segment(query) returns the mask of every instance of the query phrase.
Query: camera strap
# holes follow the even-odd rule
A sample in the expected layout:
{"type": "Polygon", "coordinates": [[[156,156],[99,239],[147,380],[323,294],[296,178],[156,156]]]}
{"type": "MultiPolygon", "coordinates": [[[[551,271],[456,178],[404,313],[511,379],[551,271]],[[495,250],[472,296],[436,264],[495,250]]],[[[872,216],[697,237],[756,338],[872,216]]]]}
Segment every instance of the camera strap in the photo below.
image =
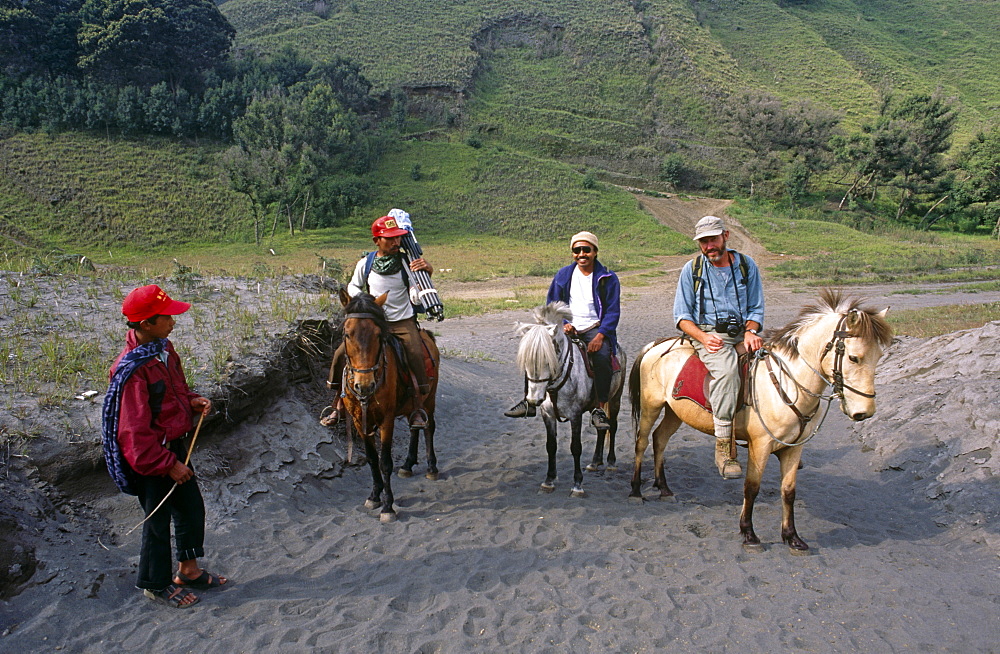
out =
{"type": "MultiPolygon", "coordinates": [[[[740,321],[745,321],[743,313],[742,304],[739,297],[739,289],[736,280],[735,256],[739,254],[738,252],[726,250],[731,260],[729,266],[731,273],[731,277],[740,321]]],[[[704,292],[704,285],[708,286],[713,304],[713,308],[715,315],[715,325],[719,324],[718,304],[717,304],[711,279],[702,279],[701,290],[701,311],[703,318],[705,313],[704,292]]],[[[702,265],[697,266],[700,274],[706,265],[711,265],[707,260],[702,262],[702,265]]],[[[739,255],[741,259],[740,269],[743,270],[745,265],[742,259],[742,255],[739,255]]],[[[707,259],[703,254],[698,259],[707,259]]],[[[744,273],[744,284],[746,284],[746,276],[744,273]]],[[[710,277],[706,273],[705,278],[710,277]]]]}

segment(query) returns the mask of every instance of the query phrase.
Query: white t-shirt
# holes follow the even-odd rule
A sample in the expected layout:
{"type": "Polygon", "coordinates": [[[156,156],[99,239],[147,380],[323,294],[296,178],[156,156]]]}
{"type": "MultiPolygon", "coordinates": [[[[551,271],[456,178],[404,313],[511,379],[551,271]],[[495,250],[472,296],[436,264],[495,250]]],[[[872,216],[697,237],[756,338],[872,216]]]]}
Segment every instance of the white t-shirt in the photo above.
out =
{"type": "MultiPolygon", "coordinates": [[[[403,280],[401,271],[391,275],[384,275],[371,271],[368,278],[369,291],[375,298],[388,291],[388,297],[383,306],[387,320],[392,321],[404,320],[413,316],[414,312],[406,285],[403,280]]],[[[357,263],[353,276],[348,286],[348,293],[353,297],[365,291],[364,269],[367,259],[363,258],[357,263]]]]}
{"type": "Polygon", "coordinates": [[[579,332],[588,329],[600,321],[595,305],[593,295],[592,275],[584,275],[577,266],[573,272],[570,287],[570,308],[572,312],[572,324],[579,332]]]}

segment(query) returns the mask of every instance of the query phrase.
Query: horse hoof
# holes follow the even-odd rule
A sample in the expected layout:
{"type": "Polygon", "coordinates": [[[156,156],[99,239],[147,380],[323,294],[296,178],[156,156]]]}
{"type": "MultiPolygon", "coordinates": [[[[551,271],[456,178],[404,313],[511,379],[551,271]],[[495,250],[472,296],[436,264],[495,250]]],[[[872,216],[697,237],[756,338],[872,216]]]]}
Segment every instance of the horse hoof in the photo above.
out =
{"type": "Polygon", "coordinates": [[[581,488],[574,488],[571,492],[571,497],[582,498],[586,497],[587,495],[586,491],[581,488]]]}
{"type": "Polygon", "coordinates": [[[610,472],[617,471],[618,469],[617,465],[609,462],[605,468],[606,472],[610,472]]]}
{"type": "Polygon", "coordinates": [[[629,496],[627,500],[631,503],[640,505],[645,502],[645,497],[641,496],[629,496]]]}
{"type": "Polygon", "coordinates": [[[395,522],[397,519],[397,514],[393,512],[394,513],[382,512],[379,517],[381,523],[385,524],[395,522]]]}
{"type": "Polygon", "coordinates": [[[379,501],[369,499],[364,502],[365,508],[371,510],[379,507],[383,504],[379,501]]]}
{"type": "Polygon", "coordinates": [[[552,493],[555,489],[555,485],[548,483],[542,483],[540,486],[540,491],[546,493],[552,493]]]}
{"type": "Polygon", "coordinates": [[[585,469],[586,471],[591,472],[596,472],[600,470],[600,466],[597,464],[590,463],[592,464],[587,465],[585,469]]]}
{"type": "Polygon", "coordinates": [[[428,480],[435,481],[439,480],[439,473],[435,471],[436,472],[428,472],[424,475],[428,480]]]}
{"type": "Polygon", "coordinates": [[[404,468],[400,468],[397,473],[400,478],[409,478],[413,476],[412,471],[404,468]]]}
{"type": "Polygon", "coordinates": [[[803,549],[796,548],[789,546],[788,550],[791,555],[796,556],[808,556],[811,554],[811,550],[807,547],[803,549]]]}
{"type": "Polygon", "coordinates": [[[751,553],[760,553],[764,551],[764,546],[760,543],[744,543],[743,546],[744,551],[751,553]]]}
{"type": "Polygon", "coordinates": [[[657,498],[658,501],[663,502],[675,502],[677,497],[672,494],[667,495],[659,495],[657,498]]]}

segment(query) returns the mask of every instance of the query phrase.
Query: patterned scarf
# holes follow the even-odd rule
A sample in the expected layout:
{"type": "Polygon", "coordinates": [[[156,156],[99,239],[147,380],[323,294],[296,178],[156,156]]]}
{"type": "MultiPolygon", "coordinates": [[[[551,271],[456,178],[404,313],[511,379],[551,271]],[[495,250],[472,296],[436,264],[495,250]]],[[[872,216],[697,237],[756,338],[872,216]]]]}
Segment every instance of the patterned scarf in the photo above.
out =
{"type": "Polygon", "coordinates": [[[157,339],[150,343],[136,347],[123,357],[111,378],[102,409],[102,444],[106,463],[110,475],[121,492],[136,496],[135,473],[123,455],[117,438],[123,390],[126,382],[137,369],[151,359],[158,356],[166,349],[167,339],[157,339]]]}
{"type": "Polygon", "coordinates": [[[402,257],[399,253],[394,255],[376,256],[372,265],[372,271],[382,275],[391,275],[397,273],[402,267],[402,257]]]}

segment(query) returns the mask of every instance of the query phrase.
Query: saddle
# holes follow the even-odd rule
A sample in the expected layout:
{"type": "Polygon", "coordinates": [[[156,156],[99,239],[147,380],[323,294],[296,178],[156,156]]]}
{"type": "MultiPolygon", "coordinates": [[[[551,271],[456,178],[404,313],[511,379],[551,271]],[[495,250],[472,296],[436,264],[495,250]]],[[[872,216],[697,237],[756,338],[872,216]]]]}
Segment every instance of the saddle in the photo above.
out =
{"type": "MultiPolygon", "coordinates": [[[[677,399],[684,399],[692,401],[711,413],[712,409],[709,397],[709,383],[713,378],[697,354],[693,353],[689,357],[676,378],[672,391],[672,398],[677,399]]],[[[738,365],[740,377],[740,391],[737,403],[737,412],[746,406],[747,390],[747,377],[751,356],[741,344],[736,348],[739,356],[738,365]]]]}
{"type": "MultiPolygon", "coordinates": [[[[593,379],[594,375],[593,366],[587,349],[587,345],[581,338],[571,337],[571,342],[577,346],[583,356],[586,370],[589,378],[593,379]]],[[[621,370],[620,362],[617,353],[611,355],[610,359],[612,374],[616,373],[621,370]]]]}
{"type": "MultiPolygon", "coordinates": [[[[421,335],[420,341],[423,354],[423,363],[428,381],[433,380],[436,376],[436,372],[435,363],[426,342],[423,337],[424,329],[418,330],[421,335]]],[[[409,364],[407,354],[402,339],[394,335],[390,335],[388,341],[392,347],[396,355],[398,361],[405,362],[409,364]]],[[[414,393],[418,385],[416,376],[408,366],[402,366],[400,373],[405,385],[410,393],[414,393]]]]}

